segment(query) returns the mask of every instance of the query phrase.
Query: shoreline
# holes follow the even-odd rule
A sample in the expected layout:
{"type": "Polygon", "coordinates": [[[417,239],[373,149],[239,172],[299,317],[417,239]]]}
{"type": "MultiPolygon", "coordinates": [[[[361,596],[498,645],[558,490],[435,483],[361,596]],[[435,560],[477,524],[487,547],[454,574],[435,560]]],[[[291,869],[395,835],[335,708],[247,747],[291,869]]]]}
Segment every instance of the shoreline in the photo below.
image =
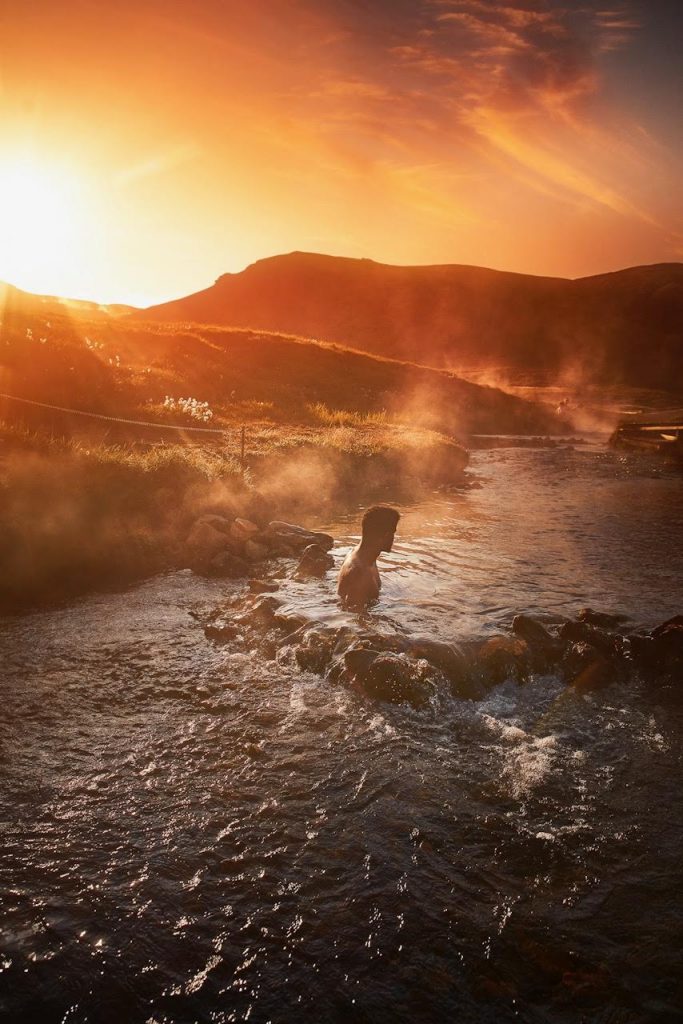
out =
{"type": "MultiPolygon", "coordinates": [[[[398,448],[375,451],[304,445],[250,458],[244,475],[231,459],[179,446],[146,454],[118,449],[76,449],[22,450],[0,464],[0,486],[7,500],[0,521],[0,552],[5,568],[0,584],[0,614],[10,616],[53,607],[97,591],[116,590],[161,572],[209,564],[188,540],[199,520],[214,517],[245,521],[260,531],[270,522],[285,519],[294,523],[367,500],[374,501],[387,494],[413,499],[426,488],[466,486],[467,451],[449,437],[416,433],[398,448]]],[[[247,552],[232,540],[232,553],[239,560],[222,574],[256,575],[274,553],[256,544],[247,552]]]]}

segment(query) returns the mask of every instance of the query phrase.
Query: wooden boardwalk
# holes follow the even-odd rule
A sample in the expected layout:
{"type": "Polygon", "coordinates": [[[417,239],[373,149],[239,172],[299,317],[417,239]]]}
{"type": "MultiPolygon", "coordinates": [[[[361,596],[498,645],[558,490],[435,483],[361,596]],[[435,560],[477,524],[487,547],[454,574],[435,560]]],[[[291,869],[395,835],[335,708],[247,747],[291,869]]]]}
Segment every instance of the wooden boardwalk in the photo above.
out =
{"type": "Polygon", "coordinates": [[[669,454],[679,459],[683,459],[683,409],[675,409],[626,415],[619,422],[610,440],[613,446],[669,454]]]}

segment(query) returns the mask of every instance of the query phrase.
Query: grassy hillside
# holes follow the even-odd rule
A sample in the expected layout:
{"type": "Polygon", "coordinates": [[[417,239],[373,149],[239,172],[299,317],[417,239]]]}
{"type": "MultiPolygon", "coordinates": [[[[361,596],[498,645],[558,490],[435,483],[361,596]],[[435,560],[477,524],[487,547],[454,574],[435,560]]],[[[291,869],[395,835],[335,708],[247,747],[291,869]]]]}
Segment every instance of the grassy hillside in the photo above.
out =
{"type": "MultiPolygon", "coordinates": [[[[270,333],[202,326],[182,327],[109,318],[86,320],[17,308],[5,310],[0,346],[0,392],[48,403],[129,418],[178,422],[179,410],[163,406],[165,398],[190,397],[210,404],[212,427],[240,423],[320,427],[319,404],[331,413],[358,419],[381,416],[385,422],[440,430],[464,439],[472,432],[562,432],[562,423],[540,407],[492,388],[468,383],[449,373],[393,360],[378,358],[339,347],[270,333]]],[[[57,422],[58,414],[6,403],[2,411],[29,426],[57,422]]],[[[71,429],[77,432],[82,424],[72,420],[71,429]]],[[[101,428],[112,432],[113,424],[101,428]]]]}
{"type": "Polygon", "coordinates": [[[161,320],[208,322],[280,331],[345,343],[363,351],[456,370],[489,368],[504,381],[531,374],[549,381],[560,375],[576,381],[622,383],[667,388],[683,371],[683,264],[654,265],[575,281],[522,275],[464,266],[398,267],[362,260],[296,253],[259,261],[239,274],[226,274],[202,292],[146,310],[144,316],[161,320]]]}
{"type": "Polygon", "coordinates": [[[354,508],[373,497],[396,500],[426,485],[461,484],[468,455],[459,442],[473,432],[561,432],[563,423],[539,406],[434,370],[283,335],[216,327],[137,323],[98,311],[96,318],[45,308],[44,302],[14,294],[4,308],[0,338],[0,608],[14,609],[129,580],[166,567],[187,565],[187,536],[193,522],[204,513],[228,513],[259,519],[297,518],[347,503],[354,508]],[[101,418],[80,416],[64,409],[98,413],[101,418]],[[147,421],[146,427],[125,420],[147,421]]]}
{"type": "Polygon", "coordinates": [[[102,319],[126,315],[136,312],[136,307],[124,304],[100,304],[92,301],[29,293],[0,281],[0,311],[4,311],[5,315],[21,311],[25,313],[30,310],[37,314],[62,316],[69,315],[94,319],[102,319]]]}

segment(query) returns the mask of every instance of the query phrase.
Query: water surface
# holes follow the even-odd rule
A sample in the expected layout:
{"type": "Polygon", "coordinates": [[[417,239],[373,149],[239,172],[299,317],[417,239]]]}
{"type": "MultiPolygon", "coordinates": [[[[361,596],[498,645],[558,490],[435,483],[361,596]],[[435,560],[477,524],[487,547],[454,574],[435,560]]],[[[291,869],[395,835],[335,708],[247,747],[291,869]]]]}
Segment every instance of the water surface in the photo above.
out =
{"type": "MultiPolygon", "coordinates": [[[[185,1022],[603,1021],[612,1024],[680,1020],[683,899],[680,705],[654,697],[638,679],[585,698],[568,692],[554,676],[537,677],[524,687],[504,682],[478,704],[439,698],[425,709],[378,705],[298,669],[286,653],[275,663],[208,643],[197,618],[239,587],[175,572],[120,593],[90,597],[73,606],[0,622],[2,801],[0,1008],[7,1020],[185,1022]]],[[[613,454],[595,444],[571,450],[500,450],[473,455],[474,486],[404,506],[396,548],[383,562],[383,601],[373,615],[376,626],[443,638],[473,638],[502,630],[517,611],[566,617],[584,604],[629,615],[632,625],[650,625],[683,610],[683,479],[657,463],[613,454]]],[[[319,619],[339,620],[331,574],[325,582],[283,582],[286,601],[319,619]]],[[[339,540],[335,553],[340,559],[358,531],[356,512],[326,525],[339,540]]]]}

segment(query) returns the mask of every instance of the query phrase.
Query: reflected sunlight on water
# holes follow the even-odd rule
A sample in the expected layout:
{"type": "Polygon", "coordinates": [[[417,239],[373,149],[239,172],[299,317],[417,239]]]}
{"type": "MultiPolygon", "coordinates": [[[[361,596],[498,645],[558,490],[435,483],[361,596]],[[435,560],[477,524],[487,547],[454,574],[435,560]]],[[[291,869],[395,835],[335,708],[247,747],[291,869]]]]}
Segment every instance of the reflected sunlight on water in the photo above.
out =
{"type": "MultiPolygon", "coordinates": [[[[12,1021],[388,1021],[602,1021],[621,1024],[679,1019],[683,874],[681,866],[681,709],[652,702],[634,682],[583,699],[551,676],[497,686],[480,704],[440,698],[421,711],[373,703],[285,663],[267,662],[208,643],[191,611],[211,607],[240,585],[175,573],[146,582],[126,593],[91,597],[67,608],[0,622],[3,783],[1,1009],[12,1021]]],[[[571,450],[479,452],[472,460],[481,488],[437,495],[405,508],[395,551],[385,559],[383,600],[371,617],[376,625],[452,639],[496,632],[519,611],[561,616],[588,604],[651,624],[683,609],[683,480],[664,469],[588,446],[571,450]]],[[[317,618],[341,621],[331,574],[323,582],[281,584],[289,603],[317,618]]],[[[334,555],[341,559],[357,532],[356,512],[326,525],[340,540],[334,555]]]]}

